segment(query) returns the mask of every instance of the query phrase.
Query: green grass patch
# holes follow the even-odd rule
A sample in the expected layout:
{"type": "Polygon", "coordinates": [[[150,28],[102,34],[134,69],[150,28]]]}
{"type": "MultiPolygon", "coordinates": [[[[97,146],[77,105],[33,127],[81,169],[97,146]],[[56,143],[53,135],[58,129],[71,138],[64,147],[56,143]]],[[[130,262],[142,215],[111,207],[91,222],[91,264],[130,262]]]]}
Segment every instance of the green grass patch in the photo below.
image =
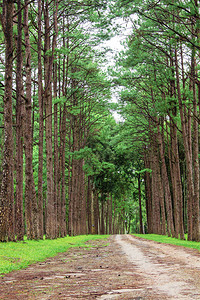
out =
{"type": "Polygon", "coordinates": [[[196,250],[200,251],[200,243],[198,242],[183,240],[173,238],[166,236],[154,234],[133,234],[134,236],[139,237],[146,239],[155,241],[161,243],[169,244],[186,247],[189,248],[198,249],[196,250]]]}
{"type": "Polygon", "coordinates": [[[85,243],[90,240],[105,239],[109,236],[103,235],[104,236],[98,235],[84,235],[82,236],[59,238],[55,240],[43,240],[35,241],[25,240],[25,242],[16,242],[0,243],[0,275],[11,272],[11,271],[25,268],[29,265],[38,262],[45,261],[47,258],[56,256],[59,253],[66,252],[69,248],[76,247],[90,247],[90,245],[85,243]]]}

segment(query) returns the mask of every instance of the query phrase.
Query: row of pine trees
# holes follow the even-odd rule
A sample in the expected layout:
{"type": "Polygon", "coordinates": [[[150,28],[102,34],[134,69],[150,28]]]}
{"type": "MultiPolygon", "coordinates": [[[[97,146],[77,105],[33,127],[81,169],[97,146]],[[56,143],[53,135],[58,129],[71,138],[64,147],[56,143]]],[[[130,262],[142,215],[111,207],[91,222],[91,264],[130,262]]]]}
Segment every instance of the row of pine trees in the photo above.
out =
{"type": "Polygon", "coordinates": [[[200,101],[199,59],[200,43],[200,18],[198,0],[158,1],[89,1],[46,0],[30,1],[26,0],[8,1],[4,0],[1,5],[0,65],[1,71],[0,100],[4,108],[0,115],[1,147],[0,241],[23,240],[25,233],[28,239],[42,239],[44,235],[50,239],[71,235],[94,233],[121,233],[135,231],[162,234],[184,239],[187,232],[189,240],[200,241],[199,224],[199,123],[200,101]],[[118,28],[117,20],[123,20],[130,29],[130,33],[124,44],[124,50],[117,56],[108,78],[100,67],[105,65],[105,50],[102,46],[102,42],[112,36],[118,28]],[[117,86],[120,91],[120,104],[118,108],[123,121],[117,125],[110,112],[114,105],[109,104],[112,88],[117,86]]]}
{"type": "Polygon", "coordinates": [[[124,86],[121,97],[124,114],[129,128],[132,132],[132,139],[139,139],[138,146],[144,154],[144,166],[147,170],[145,178],[148,231],[153,233],[162,234],[184,239],[187,231],[188,240],[200,241],[199,225],[199,128],[200,96],[199,57],[200,51],[200,10],[198,1],[169,1],[165,0],[157,2],[145,0],[142,4],[137,1],[132,1],[132,5],[122,4],[119,9],[132,20],[132,30],[123,53],[119,56],[118,67],[115,71],[118,75],[118,81],[124,86]]]}
{"type": "MultiPolygon", "coordinates": [[[[78,152],[87,146],[89,138],[98,128],[99,120],[109,116],[110,112],[106,106],[110,94],[109,89],[110,85],[97,64],[104,61],[103,52],[94,51],[94,47],[100,43],[103,36],[97,26],[98,20],[105,10],[104,1],[74,1],[42,0],[36,1],[21,0],[17,1],[3,1],[1,8],[1,54],[1,72],[5,83],[1,87],[2,102],[4,109],[1,120],[2,166],[0,208],[0,241],[23,240],[25,233],[28,239],[43,239],[44,232],[49,239],[70,235],[85,234],[92,231],[92,221],[87,219],[95,218],[91,212],[93,187],[84,171],[84,154],[78,152]]],[[[100,220],[96,229],[93,225],[95,232],[100,230],[100,220]]],[[[99,219],[99,211],[95,212],[99,219]]],[[[95,202],[99,205],[97,196],[95,202]]]]}

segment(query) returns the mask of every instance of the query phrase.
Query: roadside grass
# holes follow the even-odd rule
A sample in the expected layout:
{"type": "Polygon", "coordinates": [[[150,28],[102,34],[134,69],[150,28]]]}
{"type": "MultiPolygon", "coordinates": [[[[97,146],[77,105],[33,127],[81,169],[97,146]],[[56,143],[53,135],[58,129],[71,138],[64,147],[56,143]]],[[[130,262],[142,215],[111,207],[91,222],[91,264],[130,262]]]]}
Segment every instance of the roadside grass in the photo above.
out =
{"type": "Polygon", "coordinates": [[[69,248],[76,247],[91,247],[91,245],[85,243],[90,240],[108,239],[108,236],[104,235],[82,235],[84,236],[67,237],[63,238],[59,238],[55,240],[40,240],[36,241],[32,240],[26,240],[26,238],[24,242],[12,242],[4,243],[0,242],[0,276],[1,276],[14,270],[17,270],[25,268],[30,265],[37,262],[45,261],[47,258],[56,256],[59,253],[66,252],[69,248]]]}
{"type": "MultiPolygon", "coordinates": [[[[196,242],[192,241],[182,240],[174,238],[173,238],[166,236],[154,234],[133,234],[134,236],[146,239],[155,241],[161,243],[169,244],[186,247],[189,248],[198,249],[196,250],[200,251],[200,242],[196,242]]],[[[185,236],[187,240],[187,236],[185,234],[185,236]]]]}

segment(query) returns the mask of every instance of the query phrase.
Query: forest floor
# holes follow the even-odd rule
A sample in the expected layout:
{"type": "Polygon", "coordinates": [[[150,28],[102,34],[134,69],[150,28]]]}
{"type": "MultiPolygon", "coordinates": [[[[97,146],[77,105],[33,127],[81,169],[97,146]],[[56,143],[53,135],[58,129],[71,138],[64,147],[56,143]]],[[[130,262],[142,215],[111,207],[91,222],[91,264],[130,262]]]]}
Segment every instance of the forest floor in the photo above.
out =
{"type": "Polygon", "coordinates": [[[94,241],[88,242],[92,247],[76,248],[72,248],[65,253],[60,254],[43,262],[32,265],[23,270],[10,272],[0,279],[0,299],[16,300],[29,299],[95,299],[99,300],[116,299],[133,299],[137,300],[148,299],[156,300],[167,299],[200,299],[200,253],[196,250],[165,244],[161,244],[156,242],[133,237],[129,235],[110,236],[108,240],[94,241]]]}

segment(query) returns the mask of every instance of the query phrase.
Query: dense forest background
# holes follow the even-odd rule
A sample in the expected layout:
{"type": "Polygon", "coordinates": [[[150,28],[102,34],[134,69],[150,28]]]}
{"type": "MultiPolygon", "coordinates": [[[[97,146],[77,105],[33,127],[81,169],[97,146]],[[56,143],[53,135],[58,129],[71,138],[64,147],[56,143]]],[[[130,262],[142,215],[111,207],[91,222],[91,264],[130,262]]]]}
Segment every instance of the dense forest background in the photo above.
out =
{"type": "Polygon", "coordinates": [[[200,95],[199,63],[200,57],[200,14],[198,0],[172,1],[141,1],[94,1],[40,0],[36,1],[20,0],[0,1],[0,71],[0,100],[2,108],[0,112],[0,219],[0,241],[23,240],[25,233],[28,239],[42,239],[45,233],[46,238],[52,239],[63,236],[95,233],[106,234],[131,232],[167,234],[173,237],[184,239],[186,232],[188,240],[200,241],[199,226],[199,125],[200,95]],[[130,27],[129,33],[124,42],[124,50],[115,55],[114,64],[110,64],[109,49],[103,46],[112,36],[127,34],[121,24],[130,27]],[[112,114],[115,109],[121,116],[121,121],[116,121],[112,114]],[[112,93],[118,93],[118,104],[112,102],[112,93]]]}

